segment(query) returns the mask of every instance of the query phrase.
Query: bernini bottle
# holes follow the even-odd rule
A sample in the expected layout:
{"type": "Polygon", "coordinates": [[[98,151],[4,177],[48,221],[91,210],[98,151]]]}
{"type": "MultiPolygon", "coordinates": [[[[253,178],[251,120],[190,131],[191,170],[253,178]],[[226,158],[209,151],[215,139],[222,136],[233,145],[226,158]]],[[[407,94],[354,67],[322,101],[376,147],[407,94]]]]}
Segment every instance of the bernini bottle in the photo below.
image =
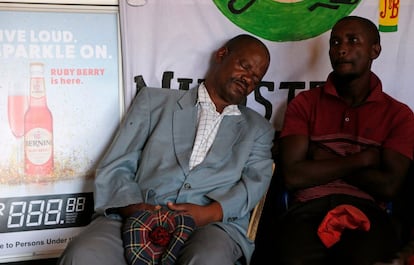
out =
{"type": "Polygon", "coordinates": [[[47,105],[47,101],[44,74],[44,67],[43,63],[35,62],[30,64],[30,93],[29,106],[25,115],[24,122],[24,142],[25,164],[25,172],[26,176],[35,176],[39,179],[52,174],[54,165],[53,144],[53,120],[52,115],[47,105]]]}

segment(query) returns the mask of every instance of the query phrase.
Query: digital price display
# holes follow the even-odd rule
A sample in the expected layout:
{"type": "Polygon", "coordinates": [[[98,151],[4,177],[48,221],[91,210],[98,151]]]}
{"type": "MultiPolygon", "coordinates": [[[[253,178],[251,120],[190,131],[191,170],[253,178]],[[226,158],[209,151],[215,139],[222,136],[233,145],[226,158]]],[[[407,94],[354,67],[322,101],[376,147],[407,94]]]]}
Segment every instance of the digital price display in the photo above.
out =
{"type": "Polygon", "coordinates": [[[65,194],[22,197],[0,198],[0,233],[49,229],[85,226],[89,223],[94,210],[93,192],[87,193],[65,194]]]}

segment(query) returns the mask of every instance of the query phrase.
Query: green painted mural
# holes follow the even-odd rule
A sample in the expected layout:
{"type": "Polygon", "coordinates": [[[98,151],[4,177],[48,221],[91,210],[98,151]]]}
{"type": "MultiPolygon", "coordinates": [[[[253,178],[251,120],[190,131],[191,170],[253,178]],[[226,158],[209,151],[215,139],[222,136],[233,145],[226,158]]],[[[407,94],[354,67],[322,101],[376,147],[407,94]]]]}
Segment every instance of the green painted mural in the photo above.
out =
{"type": "Polygon", "coordinates": [[[319,35],[329,30],[334,24],[339,19],[350,14],[359,4],[361,0],[213,0],[218,9],[231,21],[236,25],[245,30],[255,35],[271,41],[283,42],[292,41],[298,41],[311,38],[319,35]]]}

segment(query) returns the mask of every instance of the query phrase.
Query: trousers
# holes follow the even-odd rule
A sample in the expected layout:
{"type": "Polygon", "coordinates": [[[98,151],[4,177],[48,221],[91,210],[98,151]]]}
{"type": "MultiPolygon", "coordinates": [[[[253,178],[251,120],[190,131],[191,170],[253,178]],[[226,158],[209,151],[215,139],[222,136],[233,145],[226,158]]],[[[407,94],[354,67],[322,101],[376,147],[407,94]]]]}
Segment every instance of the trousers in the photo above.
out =
{"type": "Polygon", "coordinates": [[[393,259],[399,246],[397,233],[388,214],[374,202],[346,195],[332,195],[301,203],[294,205],[276,221],[274,239],[275,237],[273,257],[277,260],[275,264],[286,265],[298,265],[302,264],[311,265],[371,265],[376,262],[387,261],[393,259]],[[317,233],[318,228],[328,211],[342,204],[349,204],[354,206],[361,210],[368,218],[371,226],[369,232],[358,230],[344,230],[339,241],[330,248],[325,247],[317,233]]]}
{"type": "MultiPolygon", "coordinates": [[[[122,222],[102,216],[100,216],[95,219],[78,235],[69,243],[57,262],[57,265],[128,265],[124,257],[124,252],[121,234],[121,230],[122,222]]],[[[214,224],[211,224],[195,229],[184,245],[177,259],[176,265],[234,265],[242,256],[241,248],[230,237],[226,232],[214,224]]]]}

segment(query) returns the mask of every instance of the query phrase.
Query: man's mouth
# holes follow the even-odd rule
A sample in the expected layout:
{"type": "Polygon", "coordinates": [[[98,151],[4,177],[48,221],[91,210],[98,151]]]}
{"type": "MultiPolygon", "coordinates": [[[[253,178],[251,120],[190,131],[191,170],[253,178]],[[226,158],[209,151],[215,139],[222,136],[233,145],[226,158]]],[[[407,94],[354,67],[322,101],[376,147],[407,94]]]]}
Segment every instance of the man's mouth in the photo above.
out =
{"type": "Polygon", "coordinates": [[[348,64],[352,64],[352,62],[351,61],[339,60],[335,62],[335,65],[341,65],[348,64]]]}
{"type": "Polygon", "coordinates": [[[245,95],[246,93],[247,88],[247,84],[243,81],[238,79],[236,79],[234,83],[236,84],[237,89],[240,94],[245,95]]]}

